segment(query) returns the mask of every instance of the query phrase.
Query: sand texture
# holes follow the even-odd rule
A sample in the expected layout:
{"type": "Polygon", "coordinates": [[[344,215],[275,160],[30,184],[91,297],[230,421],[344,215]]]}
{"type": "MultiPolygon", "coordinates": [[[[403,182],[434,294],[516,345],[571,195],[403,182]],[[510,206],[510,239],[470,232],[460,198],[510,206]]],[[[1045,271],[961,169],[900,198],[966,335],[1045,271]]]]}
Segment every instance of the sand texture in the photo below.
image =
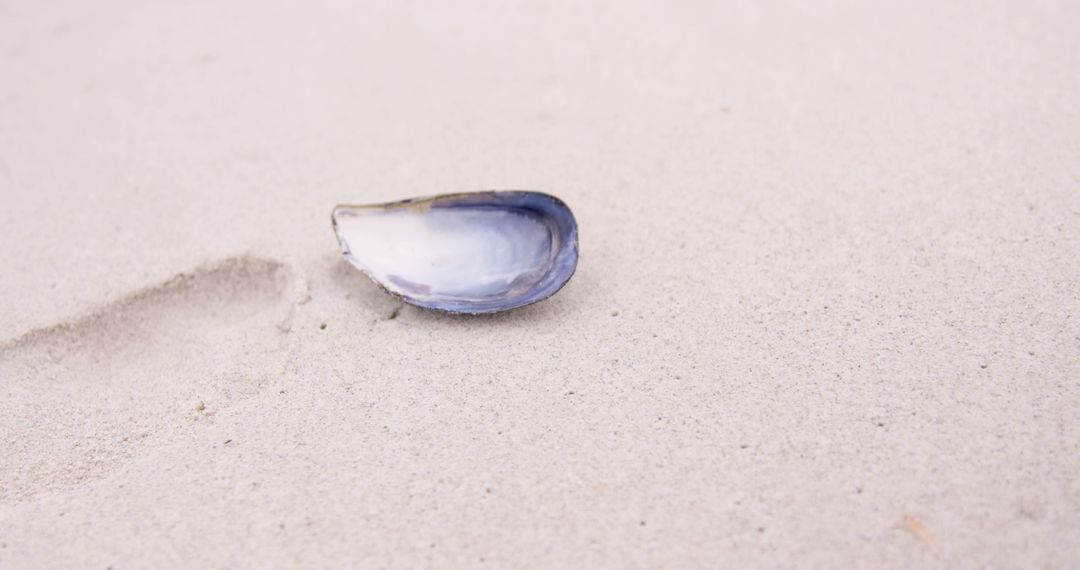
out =
{"type": "Polygon", "coordinates": [[[0,568],[770,568],[1077,568],[1080,552],[1080,2],[912,2],[196,2],[0,0],[0,568]],[[536,189],[561,196],[580,223],[581,260],[572,282],[549,301],[504,314],[470,319],[422,311],[389,297],[342,260],[329,222],[332,206],[481,189],[536,189]]]}

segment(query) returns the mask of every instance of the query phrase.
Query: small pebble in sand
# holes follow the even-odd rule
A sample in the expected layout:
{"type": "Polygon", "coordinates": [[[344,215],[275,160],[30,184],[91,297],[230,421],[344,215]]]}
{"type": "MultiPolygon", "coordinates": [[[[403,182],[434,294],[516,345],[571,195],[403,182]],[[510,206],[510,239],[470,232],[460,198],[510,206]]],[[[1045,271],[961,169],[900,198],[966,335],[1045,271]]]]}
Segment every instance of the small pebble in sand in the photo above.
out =
{"type": "Polygon", "coordinates": [[[195,410],[200,412],[205,411],[206,407],[204,402],[202,401],[198,401],[195,406],[195,410]]]}
{"type": "Polygon", "coordinates": [[[904,515],[904,521],[909,530],[919,539],[927,545],[933,553],[938,554],[938,545],[935,539],[923,523],[917,517],[910,515],[904,515]]]}
{"type": "Polygon", "coordinates": [[[612,317],[616,317],[619,316],[620,312],[617,310],[612,310],[610,314],[611,314],[612,317]]]}

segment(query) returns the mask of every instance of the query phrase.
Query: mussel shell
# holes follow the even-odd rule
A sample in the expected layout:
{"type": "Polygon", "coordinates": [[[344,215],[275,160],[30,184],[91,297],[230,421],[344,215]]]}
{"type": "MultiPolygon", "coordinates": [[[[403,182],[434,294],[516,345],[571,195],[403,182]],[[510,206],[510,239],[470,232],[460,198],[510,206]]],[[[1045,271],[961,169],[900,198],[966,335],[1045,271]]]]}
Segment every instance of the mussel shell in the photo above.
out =
{"type": "Polygon", "coordinates": [[[527,191],[496,191],[439,195],[374,205],[339,205],[332,212],[333,225],[345,258],[387,291],[416,306],[455,313],[479,314],[507,310],[544,300],[560,290],[574,274],[578,258],[577,224],[571,211],[560,199],[544,193],[527,191]]]}

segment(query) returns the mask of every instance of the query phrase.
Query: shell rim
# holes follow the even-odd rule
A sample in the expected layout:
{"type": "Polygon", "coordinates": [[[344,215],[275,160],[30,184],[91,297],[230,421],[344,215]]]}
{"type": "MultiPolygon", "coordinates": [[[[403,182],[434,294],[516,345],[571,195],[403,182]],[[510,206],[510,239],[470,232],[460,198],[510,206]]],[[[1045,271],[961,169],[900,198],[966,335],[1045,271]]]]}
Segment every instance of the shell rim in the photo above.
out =
{"type": "Polygon", "coordinates": [[[526,190],[485,190],[447,193],[403,199],[385,203],[365,204],[336,204],[331,213],[332,227],[346,261],[386,293],[410,305],[426,310],[451,315],[468,315],[473,316],[488,315],[512,311],[547,300],[563,289],[576,273],[578,263],[580,256],[577,220],[569,206],[562,199],[545,192],[526,190]],[[423,209],[429,208],[434,201],[480,195],[492,195],[522,193],[537,195],[550,200],[569,214],[574,230],[568,244],[572,248],[574,255],[574,263],[566,277],[560,284],[545,295],[519,304],[486,310],[457,310],[440,307],[422,305],[404,294],[391,290],[362,267],[353,261],[352,253],[338,230],[336,214],[339,209],[358,209],[367,210],[382,209],[386,210],[403,207],[411,207],[423,209]]]}

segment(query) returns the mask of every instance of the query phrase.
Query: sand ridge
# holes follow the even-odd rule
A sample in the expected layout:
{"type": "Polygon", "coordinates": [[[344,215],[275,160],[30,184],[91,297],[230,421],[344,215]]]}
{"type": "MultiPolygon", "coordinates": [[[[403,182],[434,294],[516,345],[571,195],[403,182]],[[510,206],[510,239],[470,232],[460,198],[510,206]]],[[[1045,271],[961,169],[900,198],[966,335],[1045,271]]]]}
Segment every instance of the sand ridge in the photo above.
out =
{"type": "Polygon", "coordinates": [[[129,294],[73,321],[39,329],[0,345],[0,376],[6,378],[5,389],[10,402],[0,422],[0,438],[10,443],[0,463],[0,501],[24,500],[44,491],[82,483],[117,468],[143,445],[152,445],[166,423],[209,417],[238,398],[250,397],[270,376],[280,374],[284,363],[285,338],[293,310],[288,267],[278,262],[241,255],[179,274],[163,283],[129,294]],[[151,399],[135,397],[147,384],[156,386],[151,399]],[[62,416],[49,419],[48,410],[65,409],[62,416]],[[190,394],[203,394],[193,401],[190,394]]]}

